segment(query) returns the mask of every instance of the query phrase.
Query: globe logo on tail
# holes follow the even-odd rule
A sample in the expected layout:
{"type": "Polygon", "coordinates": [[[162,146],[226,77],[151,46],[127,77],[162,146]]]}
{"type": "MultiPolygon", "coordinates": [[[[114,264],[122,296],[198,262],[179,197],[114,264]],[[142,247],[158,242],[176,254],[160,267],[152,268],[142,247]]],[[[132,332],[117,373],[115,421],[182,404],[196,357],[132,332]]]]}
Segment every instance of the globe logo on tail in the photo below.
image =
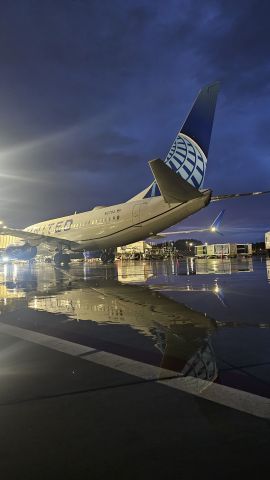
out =
{"type": "Polygon", "coordinates": [[[197,189],[202,187],[206,170],[207,159],[200,147],[196,143],[196,142],[184,134],[183,133],[179,133],[174,142],[164,162],[175,172],[197,189]]]}
{"type": "MultiPolygon", "coordinates": [[[[195,141],[186,135],[180,132],[177,136],[165,160],[168,167],[197,189],[202,188],[206,171],[207,159],[201,148],[199,146],[195,141]]],[[[150,187],[144,198],[154,197],[160,195],[160,191],[155,180],[150,187]]]]}

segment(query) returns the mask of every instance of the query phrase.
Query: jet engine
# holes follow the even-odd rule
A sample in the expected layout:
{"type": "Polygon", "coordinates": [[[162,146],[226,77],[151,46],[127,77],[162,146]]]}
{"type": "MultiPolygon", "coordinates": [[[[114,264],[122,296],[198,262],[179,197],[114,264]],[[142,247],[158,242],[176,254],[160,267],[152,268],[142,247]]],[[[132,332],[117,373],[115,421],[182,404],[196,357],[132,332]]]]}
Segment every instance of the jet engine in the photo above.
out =
{"type": "Polygon", "coordinates": [[[37,252],[37,248],[36,246],[32,246],[26,243],[27,244],[17,246],[15,245],[11,245],[7,247],[4,253],[3,257],[7,257],[9,261],[10,260],[30,260],[36,256],[37,252]]]}

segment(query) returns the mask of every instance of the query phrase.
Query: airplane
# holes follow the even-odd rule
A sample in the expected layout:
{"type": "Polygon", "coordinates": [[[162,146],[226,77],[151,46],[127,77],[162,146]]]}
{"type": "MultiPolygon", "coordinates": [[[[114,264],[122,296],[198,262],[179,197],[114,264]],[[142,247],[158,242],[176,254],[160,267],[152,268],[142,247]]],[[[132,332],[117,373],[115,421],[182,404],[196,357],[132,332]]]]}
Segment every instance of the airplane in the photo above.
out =
{"type": "MultiPolygon", "coordinates": [[[[210,188],[203,189],[203,184],[206,171],[208,154],[219,87],[219,81],[202,88],[197,97],[167,156],[164,161],[158,158],[150,161],[149,164],[154,178],[152,183],[142,191],[125,202],[110,206],[97,206],[89,211],[78,213],[40,222],[22,229],[0,227],[0,234],[13,236],[22,239],[26,243],[21,246],[11,246],[6,251],[6,255],[17,256],[27,259],[34,258],[37,252],[37,246],[44,243],[55,250],[54,261],[56,265],[68,264],[70,260],[70,253],[97,250],[102,250],[102,259],[104,263],[114,261],[114,248],[151,237],[178,223],[207,206],[211,203],[229,198],[270,193],[270,191],[214,195],[210,188]]],[[[190,229],[188,233],[194,232],[190,229]]]]}

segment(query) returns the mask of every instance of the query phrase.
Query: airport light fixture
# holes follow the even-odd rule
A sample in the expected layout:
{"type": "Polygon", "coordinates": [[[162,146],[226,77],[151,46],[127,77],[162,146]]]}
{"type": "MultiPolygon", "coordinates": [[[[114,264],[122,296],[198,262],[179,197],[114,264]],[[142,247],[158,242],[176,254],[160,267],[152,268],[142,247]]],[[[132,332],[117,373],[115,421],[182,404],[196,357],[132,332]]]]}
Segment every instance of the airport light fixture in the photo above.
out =
{"type": "Polygon", "coordinates": [[[190,242],[188,243],[189,247],[189,252],[191,252],[191,247],[193,246],[193,242],[190,242]]]}

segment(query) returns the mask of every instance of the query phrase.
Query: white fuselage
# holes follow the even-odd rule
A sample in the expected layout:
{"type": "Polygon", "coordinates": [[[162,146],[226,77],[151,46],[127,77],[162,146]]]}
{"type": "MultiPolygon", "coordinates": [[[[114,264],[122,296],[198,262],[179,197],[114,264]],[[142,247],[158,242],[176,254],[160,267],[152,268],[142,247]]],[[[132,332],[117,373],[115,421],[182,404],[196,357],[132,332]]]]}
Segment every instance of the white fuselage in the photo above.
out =
{"type": "Polygon", "coordinates": [[[46,221],[41,222],[30,226],[23,230],[43,235],[59,238],[59,243],[63,243],[63,239],[68,242],[76,242],[70,248],[75,251],[105,249],[124,245],[144,239],[165,229],[177,223],[203,208],[209,203],[211,196],[211,190],[205,190],[202,196],[181,204],[175,203],[170,205],[164,201],[162,196],[133,201],[111,206],[103,207],[96,207],[92,210],[46,221]]]}

